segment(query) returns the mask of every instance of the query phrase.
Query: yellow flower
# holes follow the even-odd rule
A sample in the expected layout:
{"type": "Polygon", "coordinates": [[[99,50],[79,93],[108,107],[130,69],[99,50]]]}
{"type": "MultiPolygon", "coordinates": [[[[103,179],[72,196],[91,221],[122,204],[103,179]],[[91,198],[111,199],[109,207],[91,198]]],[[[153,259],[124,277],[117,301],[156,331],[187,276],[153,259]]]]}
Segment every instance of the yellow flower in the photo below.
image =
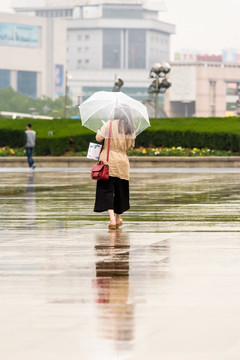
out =
{"type": "Polygon", "coordinates": [[[148,153],[147,152],[146,149],[143,149],[142,152],[144,154],[148,153]]]}

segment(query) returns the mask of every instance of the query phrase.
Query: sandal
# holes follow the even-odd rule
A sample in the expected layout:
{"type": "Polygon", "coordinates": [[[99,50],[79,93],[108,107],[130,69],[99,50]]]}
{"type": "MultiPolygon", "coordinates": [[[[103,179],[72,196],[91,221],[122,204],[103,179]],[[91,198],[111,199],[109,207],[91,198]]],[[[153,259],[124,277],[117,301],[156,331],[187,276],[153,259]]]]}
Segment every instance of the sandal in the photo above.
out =
{"type": "Polygon", "coordinates": [[[117,228],[123,225],[123,220],[121,219],[120,218],[119,222],[116,222],[116,226],[117,228]]]}
{"type": "Polygon", "coordinates": [[[117,227],[117,226],[116,222],[110,221],[109,225],[108,223],[108,228],[111,229],[116,229],[117,227]]]}

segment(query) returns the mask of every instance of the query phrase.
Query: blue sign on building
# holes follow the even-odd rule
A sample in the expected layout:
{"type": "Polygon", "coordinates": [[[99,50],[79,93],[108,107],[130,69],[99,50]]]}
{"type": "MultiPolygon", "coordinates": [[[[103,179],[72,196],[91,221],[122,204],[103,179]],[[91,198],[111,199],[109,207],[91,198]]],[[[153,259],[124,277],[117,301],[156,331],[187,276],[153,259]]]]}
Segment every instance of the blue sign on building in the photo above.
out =
{"type": "Polygon", "coordinates": [[[29,47],[38,47],[39,39],[39,30],[38,26],[34,26],[18,24],[4,23],[0,22],[0,45],[14,46],[29,47]]]}
{"type": "Polygon", "coordinates": [[[64,96],[64,66],[59,64],[56,64],[55,67],[55,92],[57,96],[64,96]]]}

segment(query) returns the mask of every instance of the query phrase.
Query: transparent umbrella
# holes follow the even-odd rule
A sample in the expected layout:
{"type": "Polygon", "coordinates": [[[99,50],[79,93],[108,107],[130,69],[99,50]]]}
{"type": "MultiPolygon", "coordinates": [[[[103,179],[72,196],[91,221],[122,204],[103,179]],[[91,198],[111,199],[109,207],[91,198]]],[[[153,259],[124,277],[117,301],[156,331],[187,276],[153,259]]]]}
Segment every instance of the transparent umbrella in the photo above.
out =
{"type": "MultiPolygon", "coordinates": [[[[140,102],[120,92],[109,92],[101,91],[95,93],[79,106],[80,116],[83,125],[97,133],[100,129],[106,139],[107,133],[103,133],[104,129],[109,128],[105,125],[111,120],[119,120],[120,125],[124,128],[124,132],[134,137],[138,135],[148,127],[150,126],[149,118],[147,108],[140,102]]],[[[115,131],[110,137],[118,135],[115,131]]]]}

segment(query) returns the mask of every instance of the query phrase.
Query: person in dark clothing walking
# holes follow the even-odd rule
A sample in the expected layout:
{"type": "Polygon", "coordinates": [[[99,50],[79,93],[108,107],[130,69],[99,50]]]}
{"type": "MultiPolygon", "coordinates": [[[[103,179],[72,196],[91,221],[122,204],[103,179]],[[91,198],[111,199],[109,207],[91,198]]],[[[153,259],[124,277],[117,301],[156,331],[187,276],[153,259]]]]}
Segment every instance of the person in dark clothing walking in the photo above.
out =
{"type": "Polygon", "coordinates": [[[35,163],[32,157],[33,152],[36,142],[36,133],[33,129],[32,131],[32,124],[27,124],[27,129],[25,132],[25,143],[26,153],[28,160],[29,167],[32,169],[35,169],[36,167],[35,163]]]}

